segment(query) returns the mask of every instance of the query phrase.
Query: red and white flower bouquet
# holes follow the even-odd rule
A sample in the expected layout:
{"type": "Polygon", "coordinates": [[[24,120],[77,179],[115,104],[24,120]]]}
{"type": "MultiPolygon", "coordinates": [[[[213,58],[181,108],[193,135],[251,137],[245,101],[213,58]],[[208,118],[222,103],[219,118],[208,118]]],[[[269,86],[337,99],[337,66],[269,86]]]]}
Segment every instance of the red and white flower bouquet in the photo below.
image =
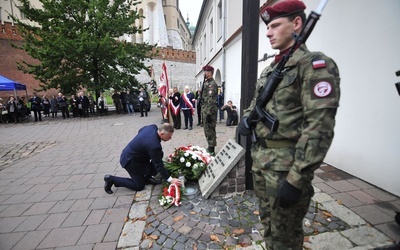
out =
{"type": "Polygon", "coordinates": [[[167,187],[164,187],[163,192],[160,198],[159,197],[159,202],[161,206],[170,207],[171,205],[180,206],[181,202],[181,199],[180,186],[176,184],[171,184],[167,187]]]}

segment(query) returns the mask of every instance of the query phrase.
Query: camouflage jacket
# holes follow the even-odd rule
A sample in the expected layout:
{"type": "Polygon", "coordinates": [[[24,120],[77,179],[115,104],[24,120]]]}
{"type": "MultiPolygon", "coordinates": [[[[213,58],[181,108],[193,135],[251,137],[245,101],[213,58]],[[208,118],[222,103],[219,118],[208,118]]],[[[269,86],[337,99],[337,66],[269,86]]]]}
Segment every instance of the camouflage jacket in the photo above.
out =
{"type": "MultiPolygon", "coordinates": [[[[255,131],[258,138],[272,140],[289,140],[296,143],[294,156],[294,160],[278,166],[271,166],[272,169],[279,171],[289,171],[287,179],[291,184],[298,187],[301,186],[302,175],[306,172],[314,171],[322,162],[329,148],[334,136],[335,116],[339,103],[340,93],[339,82],[340,84],[339,72],[336,64],[332,59],[319,52],[310,52],[305,45],[301,45],[294,53],[285,66],[284,78],[279,84],[272,98],[266,106],[265,109],[271,114],[279,120],[279,126],[277,132],[271,132],[263,123],[259,122],[256,126],[255,131]]],[[[257,81],[256,89],[254,97],[249,108],[246,109],[243,116],[248,116],[255,104],[259,93],[262,89],[268,78],[277,64],[273,63],[264,70],[257,81]]]]}
{"type": "Polygon", "coordinates": [[[216,114],[218,109],[216,102],[217,102],[218,89],[218,85],[217,84],[213,78],[208,78],[204,83],[202,95],[203,100],[201,101],[202,112],[212,114],[210,113],[216,114]]]}

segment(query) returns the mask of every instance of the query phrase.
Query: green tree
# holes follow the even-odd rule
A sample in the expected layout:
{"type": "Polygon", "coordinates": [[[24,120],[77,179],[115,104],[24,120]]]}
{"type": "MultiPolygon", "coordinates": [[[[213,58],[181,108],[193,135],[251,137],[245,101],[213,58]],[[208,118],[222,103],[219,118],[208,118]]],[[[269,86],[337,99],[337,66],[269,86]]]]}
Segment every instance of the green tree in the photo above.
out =
{"type": "Polygon", "coordinates": [[[41,82],[41,90],[52,88],[59,89],[68,95],[82,88],[86,88],[90,91],[95,91],[98,98],[100,92],[110,88],[120,89],[126,87],[136,86],[138,82],[135,76],[142,70],[150,71],[144,64],[145,59],[152,57],[152,50],[154,46],[147,43],[140,43],[121,42],[116,38],[126,35],[132,35],[145,32],[144,28],[133,25],[137,19],[142,18],[134,8],[138,1],[126,0],[40,0],[43,8],[35,8],[31,6],[29,0],[20,0],[26,18],[29,22],[13,17],[18,24],[18,28],[26,42],[18,48],[26,51],[29,55],[37,60],[38,64],[29,64],[24,60],[18,65],[19,69],[32,75],[41,82]]]}

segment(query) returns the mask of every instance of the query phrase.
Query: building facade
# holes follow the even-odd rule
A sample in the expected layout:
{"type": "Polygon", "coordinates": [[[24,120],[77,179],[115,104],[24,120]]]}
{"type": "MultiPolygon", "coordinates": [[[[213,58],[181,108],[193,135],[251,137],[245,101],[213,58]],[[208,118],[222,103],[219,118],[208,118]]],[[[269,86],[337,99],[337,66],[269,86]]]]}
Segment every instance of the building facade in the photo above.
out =
{"type": "MultiPolygon", "coordinates": [[[[398,182],[400,174],[400,154],[396,153],[400,145],[400,131],[397,126],[400,122],[400,98],[394,84],[400,80],[394,73],[400,70],[399,53],[400,36],[396,33],[400,20],[400,16],[397,12],[400,8],[400,2],[396,0],[381,2],[370,0],[352,0],[345,3],[338,1],[329,1],[319,21],[307,42],[308,48],[312,51],[322,51],[337,62],[341,76],[341,94],[340,106],[336,118],[335,137],[327,156],[325,162],[396,195],[400,195],[400,186],[398,182]],[[363,11],[358,11],[361,5],[363,11]]],[[[242,6],[247,1],[231,0],[204,0],[193,41],[197,55],[196,60],[196,84],[202,83],[202,66],[209,64],[215,68],[214,76],[217,82],[225,87],[225,100],[231,100],[240,107],[241,85],[254,83],[241,83],[242,29],[242,6]]],[[[266,34],[266,25],[259,19],[259,43],[258,54],[261,59],[265,53],[270,55],[276,53],[270,46],[266,34]]],[[[303,0],[307,6],[306,13],[316,9],[319,1],[303,0]]],[[[271,59],[258,63],[258,75],[270,63],[271,59]]],[[[266,2],[261,0],[260,7],[266,2]]],[[[270,0],[269,5],[277,2],[270,0]]]]}

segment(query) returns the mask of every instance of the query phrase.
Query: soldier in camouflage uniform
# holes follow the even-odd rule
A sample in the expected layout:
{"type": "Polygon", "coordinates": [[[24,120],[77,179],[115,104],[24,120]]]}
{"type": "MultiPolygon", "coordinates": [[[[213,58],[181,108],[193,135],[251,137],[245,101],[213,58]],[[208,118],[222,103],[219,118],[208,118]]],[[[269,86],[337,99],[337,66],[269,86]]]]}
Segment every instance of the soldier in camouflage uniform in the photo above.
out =
{"type": "MultiPolygon", "coordinates": [[[[259,200],[260,210],[260,218],[265,228],[264,237],[268,249],[302,249],[303,241],[302,221],[308,210],[311,198],[314,193],[312,182],[314,172],[321,164],[331,144],[334,134],[335,117],[339,102],[340,91],[339,86],[340,82],[338,68],[332,59],[319,52],[310,52],[305,45],[301,45],[296,50],[285,66],[284,78],[279,84],[272,98],[264,109],[279,120],[279,126],[277,132],[271,132],[261,121],[256,124],[255,131],[258,142],[252,146],[251,153],[253,161],[252,169],[255,189],[255,193],[259,200]]],[[[257,82],[255,94],[250,107],[245,111],[239,127],[239,133],[243,135],[250,135],[247,118],[254,106],[259,92],[264,86],[268,78],[279,61],[294,43],[292,32],[299,33],[305,20],[304,10],[306,6],[302,2],[295,0],[286,0],[271,6],[265,4],[260,13],[268,28],[267,35],[273,49],[277,49],[281,52],[275,58],[274,62],[263,71],[257,82]]]]}
{"type": "Polygon", "coordinates": [[[204,80],[202,88],[202,99],[201,104],[204,129],[205,136],[208,143],[208,147],[207,151],[213,154],[215,153],[216,139],[216,130],[217,114],[218,108],[216,103],[217,99],[218,91],[218,86],[213,77],[214,69],[211,65],[207,65],[203,67],[204,75],[204,80]]]}

